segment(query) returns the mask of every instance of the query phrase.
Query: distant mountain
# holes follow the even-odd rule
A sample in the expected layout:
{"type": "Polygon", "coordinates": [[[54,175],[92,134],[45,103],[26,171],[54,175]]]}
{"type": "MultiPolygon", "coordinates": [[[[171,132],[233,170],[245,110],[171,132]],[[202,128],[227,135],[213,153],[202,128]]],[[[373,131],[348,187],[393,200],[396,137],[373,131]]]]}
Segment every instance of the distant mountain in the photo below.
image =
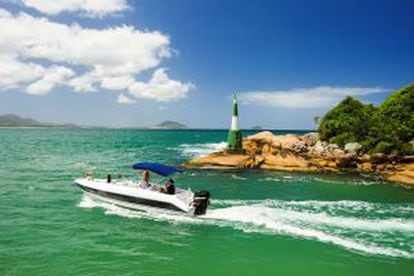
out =
{"type": "Polygon", "coordinates": [[[153,128],[158,129],[186,129],[187,127],[187,126],[181,123],[175,121],[171,121],[167,120],[153,127],[153,128]]]}
{"type": "Polygon", "coordinates": [[[255,126],[254,126],[250,129],[255,130],[261,130],[264,128],[258,125],[255,126]]]}
{"type": "Polygon", "coordinates": [[[3,115],[0,115],[0,127],[78,127],[77,125],[68,123],[69,124],[57,124],[40,122],[36,120],[29,118],[23,118],[17,115],[13,114],[7,114],[3,115]]]}
{"type": "Polygon", "coordinates": [[[0,126],[5,127],[32,127],[43,126],[47,126],[47,124],[39,122],[33,119],[27,118],[23,118],[19,116],[12,114],[7,114],[3,115],[0,115],[0,126]]]}

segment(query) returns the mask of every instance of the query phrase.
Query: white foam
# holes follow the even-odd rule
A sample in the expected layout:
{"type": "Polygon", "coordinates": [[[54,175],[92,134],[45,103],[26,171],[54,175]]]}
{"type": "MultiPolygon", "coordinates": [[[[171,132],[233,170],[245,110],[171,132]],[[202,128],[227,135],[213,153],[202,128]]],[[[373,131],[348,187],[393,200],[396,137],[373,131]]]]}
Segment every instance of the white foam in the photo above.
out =
{"type": "MultiPolygon", "coordinates": [[[[107,215],[117,215],[130,218],[142,218],[179,224],[183,223],[211,225],[222,227],[231,227],[248,233],[255,232],[269,234],[286,235],[300,238],[316,240],[325,243],[331,243],[349,250],[356,251],[367,254],[373,254],[414,259],[414,253],[412,249],[414,247],[414,220],[396,217],[397,213],[392,217],[370,219],[362,215],[341,216],[335,212],[331,214],[319,209],[328,207],[334,210],[337,208],[341,211],[362,205],[370,211],[382,208],[388,208],[387,204],[383,204],[355,201],[292,201],[270,200],[244,200],[232,199],[212,201],[212,206],[230,206],[222,208],[209,209],[206,215],[199,217],[194,217],[171,211],[162,211],[149,207],[143,207],[142,211],[134,211],[103,202],[97,202],[85,195],[78,206],[85,208],[99,207],[104,209],[107,215]],[[398,243],[389,241],[394,241],[398,236],[398,243]]],[[[413,211],[413,205],[403,207],[413,211]]]]}
{"type": "Polygon", "coordinates": [[[160,213],[160,209],[147,206],[140,206],[140,210],[133,210],[121,207],[114,204],[109,203],[94,199],[86,194],[84,194],[78,206],[84,208],[102,208],[105,210],[105,214],[110,215],[116,215],[129,218],[143,218],[155,220],[163,220],[189,222],[195,219],[194,218],[177,212],[167,210],[163,210],[160,213]]]}
{"type": "Polygon", "coordinates": [[[85,193],[82,197],[81,201],[79,202],[78,207],[85,208],[92,208],[100,206],[91,198],[86,194],[85,193]]]}
{"type": "MultiPolygon", "coordinates": [[[[311,216],[305,220],[304,217],[310,214],[301,214],[297,212],[286,212],[286,210],[277,210],[268,207],[252,206],[236,206],[232,207],[212,210],[204,217],[211,219],[229,221],[235,222],[234,227],[247,232],[256,232],[284,234],[310,239],[315,239],[319,241],[338,245],[350,250],[354,250],[370,254],[378,254],[396,257],[414,258],[414,253],[395,248],[383,246],[354,238],[346,238],[332,232],[315,228],[310,224],[303,224],[303,220],[310,222],[315,218],[311,216]]],[[[344,222],[338,223],[338,218],[325,218],[322,223],[332,226],[338,226],[338,224],[342,227],[346,226],[354,230],[353,225],[348,225],[344,222]]],[[[361,225],[367,223],[360,220],[360,228],[366,229],[367,226],[371,230],[372,225],[365,225],[361,227],[361,225]]],[[[396,228],[400,230],[398,225],[392,225],[392,229],[396,228]]],[[[411,231],[414,226],[412,223],[408,226],[411,231]]],[[[379,221],[374,225],[379,226],[383,223],[379,221]]],[[[403,225],[403,229],[406,230],[407,225],[403,225]]]]}
{"type": "Polygon", "coordinates": [[[179,146],[179,148],[182,153],[185,157],[195,158],[198,157],[202,157],[214,152],[222,150],[226,148],[227,144],[226,142],[222,142],[218,143],[205,143],[187,144],[183,144],[179,146]]]}
{"type": "Polygon", "coordinates": [[[234,174],[233,174],[230,176],[234,179],[239,180],[246,180],[247,178],[234,174]]]}
{"type": "Polygon", "coordinates": [[[414,213],[414,204],[375,203],[371,202],[347,200],[331,201],[318,201],[314,200],[294,201],[287,201],[270,199],[260,200],[223,199],[212,199],[212,203],[220,206],[224,205],[227,206],[260,204],[264,206],[298,210],[296,209],[305,209],[308,211],[313,211],[320,212],[324,211],[353,213],[362,211],[371,214],[386,214],[388,213],[393,214],[397,213],[401,215],[414,213]]]}
{"type": "Polygon", "coordinates": [[[266,202],[263,200],[251,200],[233,199],[211,199],[211,202],[212,204],[221,206],[224,205],[228,206],[228,205],[232,206],[243,205],[249,205],[261,203],[266,202]]]}
{"type": "Polygon", "coordinates": [[[386,219],[363,219],[352,217],[335,216],[329,215],[325,212],[315,213],[300,211],[295,211],[283,209],[268,208],[274,212],[275,217],[289,221],[296,221],[294,222],[308,225],[336,227],[355,230],[376,231],[376,232],[383,231],[414,232],[414,220],[406,219],[404,220],[396,218],[386,219]]]}

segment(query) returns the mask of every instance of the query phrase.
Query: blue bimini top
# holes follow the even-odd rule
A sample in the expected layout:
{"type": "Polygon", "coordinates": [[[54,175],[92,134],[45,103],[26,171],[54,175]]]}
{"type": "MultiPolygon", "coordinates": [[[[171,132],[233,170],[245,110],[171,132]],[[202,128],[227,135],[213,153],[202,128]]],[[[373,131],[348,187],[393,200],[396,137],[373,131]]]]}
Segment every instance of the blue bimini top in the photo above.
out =
{"type": "Polygon", "coordinates": [[[157,163],[143,162],[145,163],[137,163],[132,166],[133,169],[140,170],[147,170],[158,174],[162,176],[166,177],[175,173],[179,173],[183,172],[183,171],[174,167],[161,164],[157,163]]]}

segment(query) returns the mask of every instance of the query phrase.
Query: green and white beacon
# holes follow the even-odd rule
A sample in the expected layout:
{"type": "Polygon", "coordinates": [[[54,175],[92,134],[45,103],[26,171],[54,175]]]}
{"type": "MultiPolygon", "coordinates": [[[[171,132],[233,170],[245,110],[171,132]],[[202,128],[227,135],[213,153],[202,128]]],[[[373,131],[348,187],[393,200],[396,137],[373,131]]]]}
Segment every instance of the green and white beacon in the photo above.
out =
{"type": "Polygon", "coordinates": [[[243,152],[242,141],[242,137],[241,132],[238,126],[238,108],[236,95],[234,95],[233,102],[232,115],[231,126],[228,133],[228,146],[227,150],[230,152],[243,152]]]}

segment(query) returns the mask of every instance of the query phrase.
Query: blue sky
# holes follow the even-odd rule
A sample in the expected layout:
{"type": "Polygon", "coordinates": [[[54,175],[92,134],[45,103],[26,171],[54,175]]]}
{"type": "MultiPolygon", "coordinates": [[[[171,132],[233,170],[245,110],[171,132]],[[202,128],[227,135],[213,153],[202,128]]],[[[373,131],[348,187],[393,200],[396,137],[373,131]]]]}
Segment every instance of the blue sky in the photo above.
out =
{"type": "Polygon", "coordinates": [[[49,122],[69,122],[88,125],[125,126],[150,126],[167,119],[181,121],[191,127],[228,127],[230,119],[231,95],[237,93],[240,99],[240,125],[247,128],[256,125],[274,128],[297,129],[314,127],[312,117],[321,115],[347,95],[352,95],[364,101],[378,104],[392,91],[413,81],[414,71],[414,1],[199,1],[143,0],[139,1],[107,0],[105,6],[86,0],[44,1],[22,0],[10,2],[0,1],[0,113],[13,113],[49,122]]]}

